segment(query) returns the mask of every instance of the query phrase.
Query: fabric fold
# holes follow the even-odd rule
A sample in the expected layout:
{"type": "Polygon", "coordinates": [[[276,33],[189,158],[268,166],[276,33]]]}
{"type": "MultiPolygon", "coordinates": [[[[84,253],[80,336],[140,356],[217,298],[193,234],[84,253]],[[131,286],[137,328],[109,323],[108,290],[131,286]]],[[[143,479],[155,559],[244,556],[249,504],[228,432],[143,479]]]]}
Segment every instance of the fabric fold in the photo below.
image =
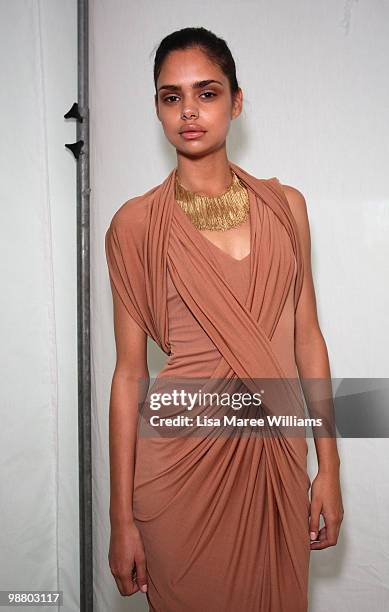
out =
{"type": "MultiPolygon", "coordinates": [[[[310,545],[308,527],[310,481],[306,469],[307,445],[305,435],[289,437],[280,431],[274,436],[172,438],[140,437],[137,442],[134,488],[134,515],[144,540],[148,565],[150,609],[160,612],[197,612],[201,609],[217,612],[234,612],[241,607],[248,612],[306,612],[310,545]]],[[[288,327],[294,317],[303,284],[304,266],[297,226],[279,180],[257,178],[230,161],[232,169],[248,190],[250,201],[250,257],[239,265],[249,265],[248,291],[236,291],[223,272],[226,261],[212,253],[206,239],[194,226],[174,198],[175,167],[161,184],[123,204],[114,215],[105,236],[105,248],[111,282],[130,315],[166,354],[171,354],[172,339],[169,327],[168,294],[169,278],[191,325],[195,321],[214,350],[216,366],[210,370],[209,388],[215,391],[212,380],[241,380],[254,394],[263,380],[274,379],[273,394],[265,403],[265,411],[304,416],[304,400],[297,380],[290,380],[277,352],[280,323],[288,310],[288,327]]],[[[154,390],[163,381],[157,375],[154,390]]],[[[290,333],[286,342],[294,342],[290,333]]]]}

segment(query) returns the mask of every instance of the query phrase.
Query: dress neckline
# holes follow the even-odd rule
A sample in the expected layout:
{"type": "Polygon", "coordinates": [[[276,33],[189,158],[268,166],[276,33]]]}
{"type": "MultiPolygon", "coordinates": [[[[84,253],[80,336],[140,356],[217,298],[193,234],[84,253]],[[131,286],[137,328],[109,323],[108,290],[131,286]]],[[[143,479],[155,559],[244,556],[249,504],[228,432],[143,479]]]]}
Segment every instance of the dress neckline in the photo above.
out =
{"type": "Polygon", "coordinates": [[[226,257],[228,260],[234,262],[232,263],[240,264],[250,260],[251,255],[251,251],[248,255],[240,259],[238,259],[232,256],[228,253],[216,245],[203,235],[201,236],[210,244],[211,248],[214,248],[215,252],[216,253],[222,257],[226,257]]]}
{"type": "Polygon", "coordinates": [[[174,201],[175,210],[182,220],[185,225],[192,233],[196,234],[203,243],[209,247],[212,248],[220,254],[235,264],[240,264],[249,261],[253,252],[254,234],[254,210],[256,203],[251,190],[247,186],[250,206],[249,214],[250,224],[250,252],[244,257],[240,259],[235,258],[223,249],[215,244],[200,232],[191,221],[184,211],[182,209],[175,198],[174,201]]]}

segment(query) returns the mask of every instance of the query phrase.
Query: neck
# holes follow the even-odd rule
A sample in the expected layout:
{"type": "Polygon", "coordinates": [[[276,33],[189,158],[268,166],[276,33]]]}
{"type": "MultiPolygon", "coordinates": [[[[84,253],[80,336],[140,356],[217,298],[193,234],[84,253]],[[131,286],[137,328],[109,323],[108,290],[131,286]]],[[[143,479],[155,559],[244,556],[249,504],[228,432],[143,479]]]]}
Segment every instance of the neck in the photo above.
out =
{"type": "Polygon", "coordinates": [[[216,196],[225,191],[231,185],[232,179],[232,174],[228,159],[226,155],[214,157],[207,156],[197,159],[191,159],[181,156],[178,157],[177,166],[177,176],[180,183],[186,190],[197,193],[201,195],[216,196]]]}

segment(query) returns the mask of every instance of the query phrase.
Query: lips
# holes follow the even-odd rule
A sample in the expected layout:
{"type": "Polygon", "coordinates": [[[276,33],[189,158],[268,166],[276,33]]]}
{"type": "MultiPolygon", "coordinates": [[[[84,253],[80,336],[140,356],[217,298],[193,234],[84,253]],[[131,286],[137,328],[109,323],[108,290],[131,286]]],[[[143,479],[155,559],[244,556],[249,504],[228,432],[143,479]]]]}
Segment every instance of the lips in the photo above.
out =
{"type": "Polygon", "coordinates": [[[204,135],[206,131],[201,125],[197,124],[186,124],[179,132],[182,138],[186,140],[192,140],[200,138],[204,135]]]}
{"type": "Polygon", "coordinates": [[[180,130],[180,132],[181,134],[189,132],[193,132],[197,133],[201,132],[205,132],[204,128],[201,125],[197,124],[189,124],[185,126],[180,130]]]}
{"type": "Polygon", "coordinates": [[[202,137],[205,133],[205,131],[183,131],[185,132],[181,132],[180,134],[183,138],[188,140],[190,139],[194,139],[202,137]]]}

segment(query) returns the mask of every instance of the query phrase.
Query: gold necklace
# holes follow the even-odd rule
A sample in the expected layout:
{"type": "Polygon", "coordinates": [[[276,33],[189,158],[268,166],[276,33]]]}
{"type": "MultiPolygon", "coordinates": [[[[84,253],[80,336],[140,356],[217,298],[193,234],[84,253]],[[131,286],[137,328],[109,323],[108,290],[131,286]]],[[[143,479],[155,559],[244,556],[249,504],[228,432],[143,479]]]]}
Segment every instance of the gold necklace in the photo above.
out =
{"type": "Polygon", "coordinates": [[[175,190],[175,196],[178,203],[183,210],[189,217],[197,229],[219,230],[224,231],[242,224],[247,218],[249,214],[249,200],[247,188],[240,181],[236,173],[232,171],[232,181],[229,187],[221,194],[214,196],[203,195],[186,189],[180,183],[176,173],[175,190]]]}

